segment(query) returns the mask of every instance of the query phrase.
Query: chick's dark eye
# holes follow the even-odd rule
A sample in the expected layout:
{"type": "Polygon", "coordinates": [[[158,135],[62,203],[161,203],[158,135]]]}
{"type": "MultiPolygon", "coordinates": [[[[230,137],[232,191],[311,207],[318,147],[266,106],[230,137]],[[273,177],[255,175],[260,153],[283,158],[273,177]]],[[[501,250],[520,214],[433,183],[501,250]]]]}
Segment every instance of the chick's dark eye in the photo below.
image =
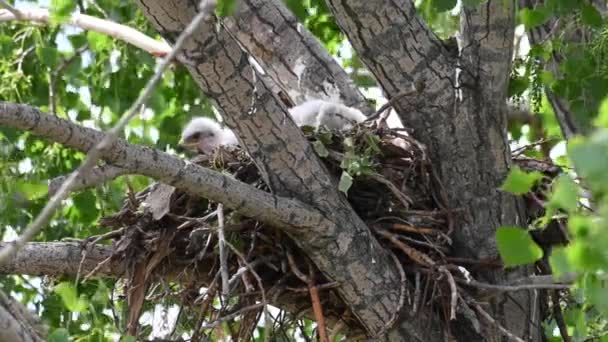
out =
{"type": "Polygon", "coordinates": [[[200,137],[200,133],[196,133],[192,135],[189,138],[189,140],[198,140],[200,137]]]}

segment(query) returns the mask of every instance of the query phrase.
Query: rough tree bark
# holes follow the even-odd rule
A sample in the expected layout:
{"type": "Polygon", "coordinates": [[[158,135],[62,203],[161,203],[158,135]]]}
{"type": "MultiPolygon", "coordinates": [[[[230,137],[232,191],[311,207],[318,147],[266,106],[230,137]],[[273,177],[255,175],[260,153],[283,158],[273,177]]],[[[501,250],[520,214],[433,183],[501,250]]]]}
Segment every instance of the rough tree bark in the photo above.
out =
{"type": "MultiPolygon", "coordinates": [[[[401,305],[405,291],[410,289],[388,251],[382,248],[336,187],[336,181],[327,172],[300,131],[286,114],[285,103],[269,89],[282,89],[298,104],[306,96],[335,97],[369,112],[362,97],[343,72],[305,29],[298,25],[279,1],[244,0],[242,6],[216,30],[204,28],[186,46],[181,60],[205,94],[214,101],[228,126],[233,129],[272,190],[273,194],[262,193],[244,184],[153,150],[119,141],[103,156],[106,161],[135,173],[143,174],[236,208],[245,214],[284,229],[327,277],[340,283],[339,294],[371,338],[386,333],[389,340],[439,341],[446,339],[443,316],[425,309],[415,315],[401,305]],[[270,77],[258,76],[242,46],[260,63],[270,77]],[[294,46],[286,50],[287,40],[294,46]]],[[[389,99],[415,86],[423,93],[415,98],[402,98],[395,106],[404,126],[412,128],[412,135],[425,144],[449,205],[445,210],[452,223],[456,254],[477,258],[497,258],[493,235],[497,226],[522,224],[524,217],[521,204],[513,197],[497,190],[510,166],[506,129],[506,94],[513,40],[514,3],[497,0],[486,1],[478,9],[462,11],[462,39],[461,51],[450,51],[416,15],[413,3],[407,0],[327,0],[340,26],[389,99]]],[[[84,129],[27,108],[6,104],[0,108],[0,124],[27,130],[86,152],[102,133],[84,129]]],[[[531,340],[538,339],[538,325],[533,294],[522,292],[517,295],[495,297],[490,311],[500,323],[518,336],[531,340]]],[[[196,13],[196,1],[138,0],[138,5],[164,38],[172,43],[196,13]]],[[[470,313],[459,311],[456,321],[450,324],[452,336],[458,340],[496,341],[502,338],[497,328],[480,331],[470,313]]],[[[499,284],[530,272],[525,268],[512,271],[484,272],[485,279],[499,284]]]]}
{"type": "MultiPolygon", "coordinates": [[[[293,231],[288,234],[304,251],[327,278],[340,283],[339,293],[371,337],[381,334],[394,322],[404,300],[406,285],[399,269],[389,252],[383,249],[337,188],[336,181],[329,175],[300,130],[286,114],[286,108],[276,95],[248,62],[248,57],[231,33],[224,29],[216,30],[201,28],[200,33],[185,47],[182,61],[201,88],[216,104],[228,126],[236,132],[240,142],[256,164],[261,174],[275,194],[296,198],[318,209],[327,220],[335,224],[308,230],[293,231]]],[[[172,42],[192,18],[196,10],[196,4],[179,1],[147,1],[137,1],[142,10],[165,39],[172,42]]],[[[425,336],[438,330],[432,329],[419,329],[414,335],[425,336]]]]}
{"type": "Polygon", "coordinates": [[[313,35],[307,30],[302,25],[280,0],[244,0],[238,2],[237,10],[224,21],[226,27],[261,65],[264,69],[297,104],[301,103],[310,98],[322,98],[341,102],[349,106],[358,108],[365,113],[370,113],[372,109],[361,93],[346,73],[313,35]]]}
{"type": "MultiPolygon", "coordinates": [[[[497,258],[497,252],[494,241],[495,228],[502,225],[519,225],[525,222],[521,205],[512,195],[501,193],[498,189],[509,169],[510,161],[506,127],[506,97],[512,52],[514,25],[514,7],[512,2],[492,0],[482,3],[477,9],[464,9],[461,18],[461,44],[459,52],[449,51],[416,14],[412,1],[327,0],[339,24],[360,56],[390,98],[395,96],[415,83],[424,83],[424,94],[416,99],[405,98],[397,102],[396,110],[405,126],[413,129],[412,135],[427,146],[433,164],[445,189],[450,209],[457,211],[454,232],[455,242],[454,253],[477,258],[497,258]]],[[[493,312],[507,328],[521,336],[538,337],[538,329],[532,332],[529,324],[535,316],[533,302],[526,293],[518,297],[501,298],[494,302],[493,312]]],[[[499,272],[485,274],[490,281],[503,282],[531,271],[522,269],[511,272],[499,272]]],[[[498,340],[497,330],[487,332],[475,339],[498,340]]],[[[461,328],[456,334],[465,332],[461,328]]]]}

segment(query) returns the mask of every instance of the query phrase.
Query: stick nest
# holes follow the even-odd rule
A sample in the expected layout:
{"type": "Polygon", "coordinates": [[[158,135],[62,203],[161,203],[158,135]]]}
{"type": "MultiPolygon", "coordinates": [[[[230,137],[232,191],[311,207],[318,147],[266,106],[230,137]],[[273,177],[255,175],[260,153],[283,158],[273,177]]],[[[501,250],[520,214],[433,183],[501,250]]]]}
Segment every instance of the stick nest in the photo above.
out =
{"type": "MultiPolygon", "coordinates": [[[[185,191],[158,182],[138,193],[129,192],[121,211],[102,219],[101,225],[113,229],[114,258],[127,261],[125,292],[129,304],[128,327],[131,334],[141,333],[137,321],[148,296],[162,296],[182,305],[178,325],[194,332],[192,340],[202,340],[207,334],[220,334],[215,327],[222,325],[237,340],[250,340],[267,302],[279,305],[291,314],[266,315],[267,328],[275,335],[278,331],[298,328],[301,316],[312,317],[312,303],[321,304],[326,322],[336,330],[347,325],[349,332],[357,331],[357,324],[335,292],[336,284],[324,278],[288,238],[279,230],[243,216],[204,198],[192,196],[185,191]],[[222,246],[225,261],[220,259],[220,221],[222,217],[224,241],[222,246]],[[313,285],[320,294],[315,298],[310,290],[313,285]],[[222,280],[222,272],[227,273],[227,279],[222,280]],[[180,284],[177,289],[170,284],[180,284]]],[[[442,265],[457,265],[449,258],[454,214],[447,207],[441,184],[433,172],[424,147],[401,130],[358,127],[346,133],[303,130],[315,151],[321,158],[354,209],[385,247],[396,252],[417,292],[406,304],[415,311],[428,305],[448,312],[453,292],[440,272],[428,271],[442,265]]],[[[220,149],[211,156],[197,156],[191,161],[227,174],[263,190],[269,190],[249,157],[239,149],[230,150],[220,149]]],[[[521,158],[516,162],[528,170],[539,170],[553,177],[557,171],[537,161],[521,158]]]]}

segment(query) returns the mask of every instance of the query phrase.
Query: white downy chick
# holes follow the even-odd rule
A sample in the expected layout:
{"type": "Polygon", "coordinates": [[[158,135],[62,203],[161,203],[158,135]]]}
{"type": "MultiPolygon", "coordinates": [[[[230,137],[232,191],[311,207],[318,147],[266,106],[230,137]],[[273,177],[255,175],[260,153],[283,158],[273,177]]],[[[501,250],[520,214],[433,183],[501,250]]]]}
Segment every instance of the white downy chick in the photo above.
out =
{"type": "Polygon", "coordinates": [[[366,117],[362,112],[354,108],[346,106],[342,104],[316,99],[307,101],[290,109],[289,112],[297,126],[311,126],[317,129],[321,126],[325,126],[329,129],[346,130],[352,128],[355,123],[359,123],[365,121],[366,117]]]}
{"type": "Polygon", "coordinates": [[[192,119],[185,127],[183,130],[180,144],[197,151],[200,153],[211,154],[216,147],[223,146],[238,146],[238,140],[231,130],[227,128],[222,128],[219,123],[209,118],[203,117],[198,117],[192,119]]]}

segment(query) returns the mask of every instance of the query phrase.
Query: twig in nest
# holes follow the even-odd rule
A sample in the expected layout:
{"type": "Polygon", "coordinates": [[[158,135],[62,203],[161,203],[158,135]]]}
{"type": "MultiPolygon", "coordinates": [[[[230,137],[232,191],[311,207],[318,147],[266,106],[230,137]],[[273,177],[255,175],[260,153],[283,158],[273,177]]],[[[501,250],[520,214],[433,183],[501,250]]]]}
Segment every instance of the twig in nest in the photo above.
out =
{"type": "MultiPolygon", "coordinates": [[[[417,233],[422,235],[426,234],[431,235],[436,235],[441,233],[441,232],[435,229],[431,228],[427,228],[415,227],[410,225],[395,223],[391,223],[390,229],[391,228],[392,229],[401,231],[406,232],[417,233]]],[[[377,220],[376,221],[376,222],[380,221],[385,218],[381,218],[377,220]]]]}
{"type": "Polygon", "coordinates": [[[217,207],[218,219],[218,237],[219,249],[220,267],[222,287],[222,293],[225,297],[229,295],[229,276],[227,262],[227,255],[225,249],[226,239],[225,241],[224,226],[224,219],[223,206],[220,202],[217,207]]]}
{"type": "Polygon", "coordinates": [[[314,281],[313,274],[313,267],[309,262],[309,276],[304,275],[299,269],[295,263],[292,254],[287,250],[286,253],[290,267],[293,273],[303,282],[307,284],[312,303],[313,313],[317,324],[319,337],[319,342],[328,342],[328,339],[325,321],[323,313],[319,295],[319,291],[314,281]]]}
{"type": "Polygon", "coordinates": [[[102,268],[109,262],[111,261],[112,257],[113,256],[109,256],[101,262],[83,278],[84,283],[85,282],[87,281],[93,276],[102,268]]]}
{"type": "MultiPolygon", "coordinates": [[[[317,289],[320,290],[331,289],[335,288],[339,286],[339,282],[329,282],[329,283],[318,285],[316,285],[317,289]]],[[[304,288],[299,288],[291,287],[287,286],[286,289],[293,292],[307,292],[309,291],[308,287],[304,288]]]]}
{"type": "Polygon", "coordinates": [[[383,176],[377,173],[372,173],[368,175],[368,177],[380,183],[385,185],[397,198],[403,205],[406,210],[410,207],[413,202],[411,199],[402,192],[390,181],[383,176]]]}
{"type": "Polygon", "coordinates": [[[398,248],[404,252],[408,257],[417,263],[423,266],[430,267],[434,266],[436,264],[434,260],[424,253],[417,250],[407,245],[403,242],[398,239],[395,235],[387,231],[379,228],[376,232],[388,239],[398,248]]]}
{"type": "Polygon", "coordinates": [[[446,276],[448,283],[450,287],[451,294],[450,311],[450,320],[455,320],[456,318],[456,312],[457,302],[458,298],[456,285],[453,277],[446,267],[441,265],[438,269],[438,271],[446,276]]]}
{"type": "Polygon", "coordinates": [[[193,303],[195,305],[201,302],[201,306],[199,312],[196,325],[192,337],[192,341],[200,341],[199,333],[203,324],[204,319],[209,307],[213,301],[213,298],[215,298],[217,286],[217,282],[219,278],[219,271],[209,285],[206,292],[200,296],[195,299],[193,303]]]}
{"type": "Polygon", "coordinates": [[[414,89],[412,89],[400,93],[390,99],[383,105],[373,114],[366,119],[365,122],[368,122],[374,120],[384,113],[385,111],[391,107],[399,100],[404,97],[413,95],[418,93],[418,90],[414,89]]]}
{"type": "Polygon", "coordinates": [[[566,289],[570,288],[570,284],[559,283],[553,282],[545,282],[531,283],[516,285],[501,285],[484,283],[473,279],[465,280],[466,279],[455,278],[456,282],[460,283],[474,287],[485,289],[494,290],[498,292],[509,292],[526,290],[539,289],[566,289]]]}
{"type": "Polygon", "coordinates": [[[331,334],[329,337],[329,341],[335,341],[336,338],[342,329],[345,325],[344,320],[340,319],[334,326],[332,330],[331,334]]]}
{"type": "Polygon", "coordinates": [[[265,303],[258,303],[243,308],[230,314],[220,317],[214,321],[208,324],[204,324],[200,327],[203,329],[207,329],[216,327],[222,322],[230,320],[239,316],[246,312],[257,309],[261,307],[265,307],[265,303]]]}
{"type": "Polygon", "coordinates": [[[488,322],[496,327],[502,333],[507,337],[512,340],[518,342],[524,342],[524,340],[516,336],[505,328],[498,322],[489,314],[478,304],[472,301],[469,304],[477,311],[480,316],[488,322]]]}
{"type": "Polygon", "coordinates": [[[420,272],[416,272],[415,277],[415,285],[414,296],[412,306],[412,314],[416,314],[418,308],[418,304],[420,300],[421,286],[421,281],[420,283],[421,278],[421,274],[420,272]]]}
{"type": "MultiPolygon", "coordinates": [[[[268,302],[266,296],[266,292],[263,286],[262,279],[249,262],[244,258],[243,254],[230,243],[227,241],[225,241],[226,244],[249,270],[256,280],[257,283],[260,290],[263,303],[264,316],[265,320],[265,331],[270,331],[270,324],[269,319],[270,315],[267,306],[268,302]]],[[[268,337],[268,334],[264,334],[264,341],[267,341],[268,337]]]]}

